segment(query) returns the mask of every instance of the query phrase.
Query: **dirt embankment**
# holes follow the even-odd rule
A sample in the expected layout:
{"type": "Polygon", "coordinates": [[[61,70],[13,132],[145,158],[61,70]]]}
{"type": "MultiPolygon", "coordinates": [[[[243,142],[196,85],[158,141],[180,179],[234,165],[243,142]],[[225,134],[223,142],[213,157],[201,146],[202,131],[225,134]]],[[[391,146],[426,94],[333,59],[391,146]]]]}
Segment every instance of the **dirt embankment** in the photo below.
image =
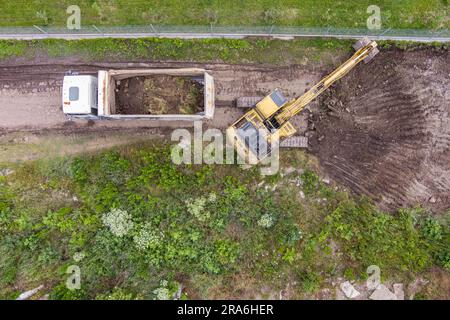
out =
{"type": "Polygon", "coordinates": [[[450,61],[449,52],[444,50],[423,49],[409,52],[395,50],[381,52],[371,63],[358,67],[340,81],[319,100],[320,109],[312,113],[313,136],[310,142],[312,151],[330,176],[359,194],[366,195],[372,198],[384,209],[392,210],[400,207],[421,204],[430,207],[437,212],[450,208],[450,61]]]}

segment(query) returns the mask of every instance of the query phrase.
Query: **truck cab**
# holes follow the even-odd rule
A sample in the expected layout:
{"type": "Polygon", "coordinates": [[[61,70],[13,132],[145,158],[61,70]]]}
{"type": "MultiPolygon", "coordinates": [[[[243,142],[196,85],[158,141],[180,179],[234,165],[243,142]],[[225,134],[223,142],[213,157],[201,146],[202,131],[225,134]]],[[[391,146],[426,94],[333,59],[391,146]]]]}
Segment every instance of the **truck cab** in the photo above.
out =
{"type": "Polygon", "coordinates": [[[97,77],[86,75],[68,75],[64,77],[63,84],[63,111],[65,114],[80,115],[96,115],[98,108],[98,81],[97,77]]]}

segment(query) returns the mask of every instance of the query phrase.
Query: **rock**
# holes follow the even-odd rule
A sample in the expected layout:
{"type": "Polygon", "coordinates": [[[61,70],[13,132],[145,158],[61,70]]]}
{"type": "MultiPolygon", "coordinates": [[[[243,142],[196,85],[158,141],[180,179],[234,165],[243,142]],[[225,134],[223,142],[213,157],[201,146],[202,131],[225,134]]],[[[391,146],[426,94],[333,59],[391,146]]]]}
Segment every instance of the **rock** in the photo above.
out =
{"type": "Polygon", "coordinates": [[[436,203],[436,199],[433,195],[432,197],[430,197],[428,201],[430,202],[428,203],[436,203]]]}
{"type": "Polygon", "coordinates": [[[403,284],[399,283],[400,284],[395,284],[393,285],[394,293],[398,301],[399,300],[404,300],[405,296],[403,284]]]}
{"type": "Polygon", "coordinates": [[[397,299],[396,295],[389,290],[385,285],[381,284],[380,284],[374,292],[370,295],[369,299],[374,300],[397,300],[397,299]]]}
{"type": "Polygon", "coordinates": [[[424,286],[429,283],[429,281],[421,278],[418,278],[413,281],[413,282],[409,284],[407,288],[408,298],[409,300],[413,300],[416,293],[420,291],[422,288],[424,286]]]}
{"type": "Polygon", "coordinates": [[[182,295],[182,292],[184,287],[182,283],[180,283],[178,287],[178,289],[174,296],[174,300],[180,300],[182,295]]]}
{"type": "Polygon", "coordinates": [[[344,300],[346,299],[345,296],[341,290],[338,290],[340,289],[336,287],[336,295],[335,299],[338,300],[344,300]]]}
{"type": "Polygon", "coordinates": [[[330,185],[330,179],[328,178],[324,178],[323,177],[322,182],[328,185],[329,183],[330,185]]]}
{"type": "Polygon", "coordinates": [[[41,285],[40,286],[31,290],[21,293],[17,299],[15,300],[25,300],[36,294],[36,293],[44,287],[45,286],[41,285]]]}
{"type": "Polygon", "coordinates": [[[15,170],[13,170],[6,168],[7,169],[0,170],[0,176],[7,176],[15,172],[13,171],[15,170]]]}
{"type": "Polygon", "coordinates": [[[289,167],[285,169],[284,172],[285,175],[289,175],[289,174],[294,172],[297,170],[293,167],[289,167]]]}
{"type": "Polygon", "coordinates": [[[302,199],[305,199],[305,195],[303,191],[300,191],[299,194],[302,199]]]}
{"type": "Polygon", "coordinates": [[[349,281],[345,281],[347,282],[341,283],[340,288],[347,298],[353,299],[354,298],[358,297],[360,294],[349,281]]]}

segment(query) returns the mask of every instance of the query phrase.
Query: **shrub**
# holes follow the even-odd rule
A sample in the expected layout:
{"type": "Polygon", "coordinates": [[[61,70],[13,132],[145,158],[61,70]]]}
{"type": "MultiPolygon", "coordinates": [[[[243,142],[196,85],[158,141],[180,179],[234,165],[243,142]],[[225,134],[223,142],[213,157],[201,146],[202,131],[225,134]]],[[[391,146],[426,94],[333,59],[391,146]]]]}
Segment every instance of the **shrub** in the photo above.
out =
{"type": "Polygon", "coordinates": [[[303,291],[307,293],[311,293],[316,291],[320,286],[320,277],[317,273],[313,272],[301,272],[299,276],[300,283],[303,291]]]}
{"type": "Polygon", "coordinates": [[[428,239],[432,241],[437,240],[441,240],[442,238],[442,227],[437,220],[436,220],[432,218],[427,218],[424,223],[422,229],[424,236],[428,239]]]}
{"type": "Polygon", "coordinates": [[[327,229],[336,240],[341,244],[343,251],[348,259],[360,263],[361,270],[370,265],[377,264],[384,272],[393,271],[400,272],[409,271],[418,272],[425,269],[431,262],[429,252],[426,245],[422,240],[419,232],[414,226],[414,219],[409,211],[401,211],[395,216],[383,213],[378,211],[366,201],[358,203],[348,200],[341,203],[327,218],[328,225],[327,229]]]}
{"type": "Polygon", "coordinates": [[[260,227],[267,228],[267,229],[272,227],[274,225],[275,221],[274,217],[272,215],[268,214],[265,214],[261,216],[257,223],[260,227]]]}
{"type": "Polygon", "coordinates": [[[102,218],[103,223],[114,235],[118,237],[122,237],[128,234],[132,230],[134,225],[131,219],[131,215],[126,212],[126,211],[118,209],[112,209],[111,211],[103,215],[102,218]]]}
{"type": "Polygon", "coordinates": [[[145,223],[144,225],[137,233],[133,238],[135,244],[138,249],[139,250],[154,249],[161,246],[162,242],[163,234],[161,231],[157,230],[149,223],[145,223]]]}
{"type": "Polygon", "coordinates": [[[319,178],[313,171],[309,170],[305,170],[301,175],[302,185],[303,191],[304,189],[305,194],[309,195],[317,191],[319,184],[319,178]]]}

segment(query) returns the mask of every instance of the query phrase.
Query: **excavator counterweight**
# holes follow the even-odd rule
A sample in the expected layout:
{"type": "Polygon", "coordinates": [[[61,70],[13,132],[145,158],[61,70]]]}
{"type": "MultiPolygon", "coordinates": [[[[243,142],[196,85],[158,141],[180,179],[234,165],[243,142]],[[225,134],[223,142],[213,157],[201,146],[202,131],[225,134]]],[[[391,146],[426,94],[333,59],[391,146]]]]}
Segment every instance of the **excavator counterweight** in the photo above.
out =
{"type": "Polygon", "coordinates": [[[296,130],[289,121],[294,116],[303,110],[307,105],[335,82],[341,78],[349,72],[362,61],[369,62],[378,52],[377,43],[366,38],[362,38],[353,46],[356,51],[354,55],[298,98],[290,101],[285,97],[279,89],[275,89],[274,91],[257,103],[254,107],[227,129],[228,140],[232,142],[240,157],[250,164],[255,164],[271,154],[271,145],[278,144],[284,138],[294,135],[296,130]]]}

